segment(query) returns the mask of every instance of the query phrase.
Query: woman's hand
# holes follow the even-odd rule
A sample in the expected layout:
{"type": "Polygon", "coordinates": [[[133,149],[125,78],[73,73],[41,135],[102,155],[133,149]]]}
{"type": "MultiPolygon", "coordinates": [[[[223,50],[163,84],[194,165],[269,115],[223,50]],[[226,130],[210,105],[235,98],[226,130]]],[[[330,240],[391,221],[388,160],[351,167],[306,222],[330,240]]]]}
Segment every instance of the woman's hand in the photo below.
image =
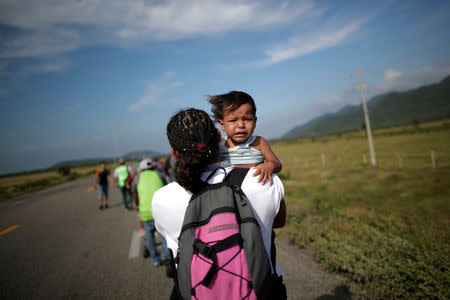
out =
{"type": "Polygon", "coordinates": [[[256,170],[253,176],[258,176],[259,174],[258,182],[259,184],[261,182],[263,186],[265,184],[267,180],[269,180],[271,185],[273,184],[272,175],[276,169],[277,167],[275,163],[271,162],[265,162],[267,163],[262,163],[255,167],[256,170]]]}

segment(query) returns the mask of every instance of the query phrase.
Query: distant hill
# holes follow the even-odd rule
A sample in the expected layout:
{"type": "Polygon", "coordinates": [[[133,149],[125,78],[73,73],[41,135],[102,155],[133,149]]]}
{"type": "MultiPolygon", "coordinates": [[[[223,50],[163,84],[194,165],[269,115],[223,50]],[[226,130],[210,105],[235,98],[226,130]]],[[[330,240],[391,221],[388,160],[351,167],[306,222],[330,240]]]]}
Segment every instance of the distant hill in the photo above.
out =
{"type": "MultiPolygon", "coordinates": [[[[450,76],[448,76],[437,84],[428,85],[404,92],[392,92],[376,96],[370,99],[367,104],[372,128],[380,128],[411,124],[414,119],[420,122],[445,119],[450,118],[450,76]]],[[[364,122],[364,117],[362,104],[358,105],[349,105],[334,113],[329,113],[318,117],[302,125],[295,127],[284,135],[283,138],[307,137],[349,131],[359,130],[364,122]]]]}
{"type": "Polygon", "coordinates": [[[49,169],[55,169],[61,166],[76,167],[82,166],[86,166],[98,164],[103,161],[110,163],[116,160],[117,159],[110,157],[99,158],[101,157],[97,158],[91,158],[75,160],[68,160],[59,162],[55,164],[48,168],[49,169]]]}
{"type": "MultiPolygon", "coordinates": [[[[67,166],[72,167],[98,164],[102,161],[109,163],[117,161],[118,158],[114,157],[101,157],[99,158],[89,158],[85,159],[73,160],[62,161],[50,167],[49,169],[53,169],[62,166],[67,166]]],[[[146,157],[157,156],[162,154],[156,151],[148,150],[141,150],[139,151],[135,151],[129,152],[119,157],[128,160],[137,160],[146,157]]]]}
{"type": "Polygon", "coordinates": [[[161,153],[150,150],[141,150],[139,151],[133,151],[126,154],[121,157],[125,159],[127,160],[130,159],[140,159],[148,157],[161,155],[161,153]]]}

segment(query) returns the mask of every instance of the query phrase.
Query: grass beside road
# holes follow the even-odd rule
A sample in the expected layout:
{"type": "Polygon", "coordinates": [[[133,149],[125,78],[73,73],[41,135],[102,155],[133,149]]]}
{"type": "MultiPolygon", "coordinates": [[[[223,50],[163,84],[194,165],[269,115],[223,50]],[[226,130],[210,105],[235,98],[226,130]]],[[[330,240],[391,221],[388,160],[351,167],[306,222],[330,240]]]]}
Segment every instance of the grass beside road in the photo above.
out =
{"type": "Polygon", "coordinates": [[[356,296],[366,299],[450,299],[450,275],[449,271],[450,237],[449,221],[450,211],[450,131],[448,127],[438,125],[436,130],[385,130],[373,134],[378,166],[370,168],[367,141],[362,133],[352,133],[335,136],[273,143],[272,147],[283,162],[282,178],[285,185],[288,214],[287,226],[279,231],[279,235],[300,247],[307,247],[318,261],[328,269],[345,275],[350,289],[356,296]],[[438,159],[438,168],[432,168],[430,154],[433,149],[438,159]],[[401,168],[397,155],[403,156],[403,164],[401,168]],[[366,163],[361,159],[364,155],[368,158],[366,163]],[[325,163],[321,160],[324,153],[325,163]]]}
{"type": "Polygon", "coordinates": [[[58,173],[57,170],[53,170],[9,176],[1,177],[0,180],[0,201],[8,199],[32,192],[40,190],[78,178],[89,175],[94,174],[97,166],[85,166],[83,167],[78,167],[72,168],[69,174],[65,176],[58,173]]]}
{"type": "MultiPolygon", "coordinates": [[[[5,200],[28,193],[44,189],[56,185],[82,177],[94,174],[99,165],[94,165],[74,167],[70,168],[70,173],[66,175],[61,175],[57,169],[22,173],[23,174],[8,175],[0,177],[0,201],[5,200]]],[[[112,173],[117,164],[108,164],[107,167],[110,171],[112,173]]],[[[126,161],[127,165],[134,166],[136,161],[126,161]]]]}

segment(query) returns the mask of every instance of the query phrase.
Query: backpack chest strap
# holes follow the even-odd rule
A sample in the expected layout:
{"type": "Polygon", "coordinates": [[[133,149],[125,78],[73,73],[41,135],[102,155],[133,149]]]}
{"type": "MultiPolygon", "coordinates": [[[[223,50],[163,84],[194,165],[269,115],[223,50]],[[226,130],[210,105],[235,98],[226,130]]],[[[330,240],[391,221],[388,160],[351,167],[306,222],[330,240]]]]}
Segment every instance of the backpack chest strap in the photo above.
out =
{"type": "Polygon", "coordinates": [[[238,233],[225,238],[227,239],[222,240],[211,246],[203,242],[199,239],[195,239],[193,246],[195,252],[199,253],[213,261],[206,275],[200,284],[201,284],[207,287],[211,284],[212,280],[217,272],[225,266],[228,262],[224,264],[224,266],[219,267],[217,264],[216,254],[227,249],[236,244],[239,244],[241,250],[243,247],[243,239],[240,233],[238,233]]]}
{"type": "Polygon", "coordinates": [[[193,246],[194,247],[194,251],[199,253],[206,257],[211,258],[214,262],[215,258],[215,254],[225,250],[236,244],[242,245],[243,241],[241,234],[237,233],[226,238],[218,242],[211,246],[204,242],[199,239],[195,239],[193,246]]]}

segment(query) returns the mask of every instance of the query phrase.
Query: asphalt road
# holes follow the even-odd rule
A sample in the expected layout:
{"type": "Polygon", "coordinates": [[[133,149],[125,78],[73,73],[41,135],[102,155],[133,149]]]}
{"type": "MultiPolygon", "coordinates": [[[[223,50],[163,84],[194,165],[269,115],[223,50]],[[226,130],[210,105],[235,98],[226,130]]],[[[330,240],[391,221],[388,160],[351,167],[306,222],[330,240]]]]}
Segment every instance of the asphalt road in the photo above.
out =
{"type": "MultiPolygon", "coordinates": [[[[172,284],[172,280],[166,277],[164,267],[155,268],[150,260],[142,257],[143,239],[138,236],[139,223],[137,213],[123,209],[118,189],[110,188],[110,207],[102,212],[98,208],[96,191],[87,191],[94,177],[87,177],[0,203],[0,297],[27,298],[93,298],[99,297],[111,299],[169,299],[172,284]]],[[[283,270],[289,299],[351,299],[337,277],[326,273],[313,261],[307,251],[297,249],[281,241],[277,241],[278,260],[283,270]]]]}

